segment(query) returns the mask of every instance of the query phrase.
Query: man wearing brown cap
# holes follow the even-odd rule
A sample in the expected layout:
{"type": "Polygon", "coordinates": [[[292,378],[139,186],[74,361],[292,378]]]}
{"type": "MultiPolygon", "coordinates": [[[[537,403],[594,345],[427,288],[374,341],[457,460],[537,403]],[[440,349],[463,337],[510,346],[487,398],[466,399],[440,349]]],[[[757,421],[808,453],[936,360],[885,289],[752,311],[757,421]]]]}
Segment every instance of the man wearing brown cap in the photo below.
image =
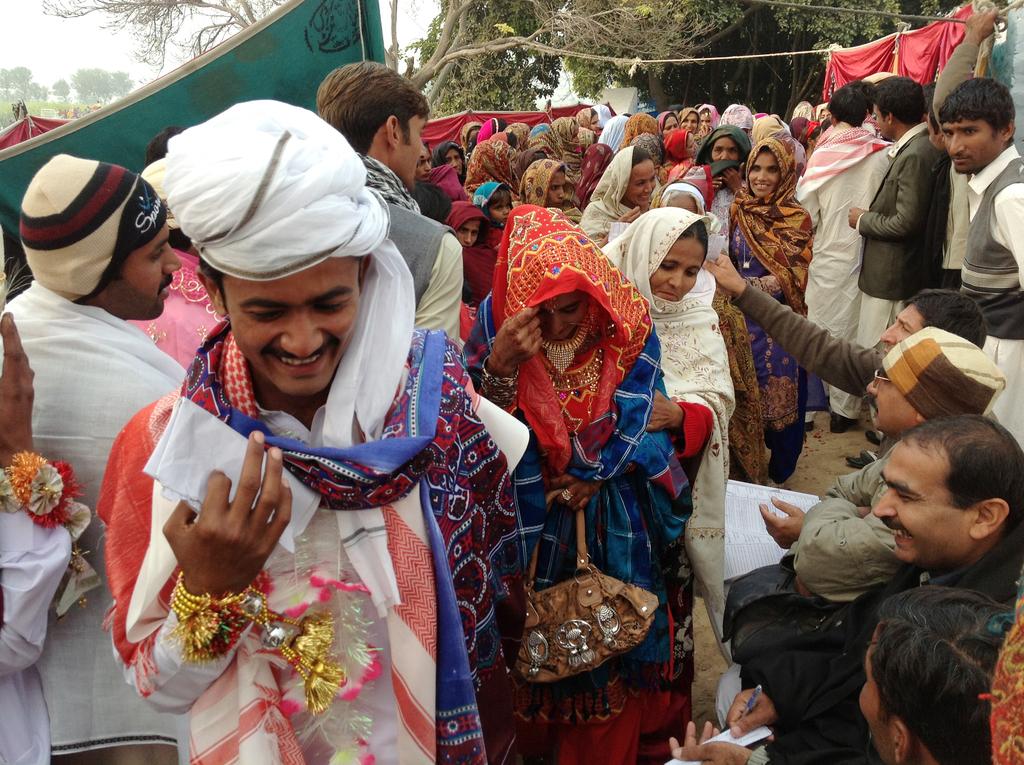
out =
{"type": "MultiPolygon", "coordinates": [[[[897,544],[892,530],[870,511],[887,490],[883,476],[890,454],[852,474],[839,478],[822,501],[810,509],[791,551],[798,579],[809,591],[834,601],[849,602],[865,591],[888,580],[901,564],[894,554],[897,544]]],[[[876,401],[876,424],[884,432],[897,439],[908,429],[929,420],[961,414],[988,415],[1007,383],[1003,374],[981,349],[958,336],[930,326],[899,342],[886,356],[867,392],[876,401]]]]}
{"type": "MultiPolygon", "coordinates": [[[[161,315],[171,279],[181,265],[168,244],[165,207],[150,185],[123,167],[61,155],[50,160],[34,177],[23,200],[20,231],[34,283],[7,306],[17,321],[24,348],[35,375],[34,437],[40,452],[59,455],[71,464],[83,486],[83,503],[95,508],[112,439],[139,408],[180,386],[185,371],[128,320],[153,319],[161,315]]],[[[51,722],[55,763],[95,762],[160,764],[177,762],[174,716],[156,714],[139,703],[111,656],[111,643],[101,626],[112,599],[106,587],[91,592],[86,603],[49,626],[48,641],[38,665],[51,722]]],[[[79,542],[96,572],[104,572],[103,528],[97,518],[79,542]]]]}

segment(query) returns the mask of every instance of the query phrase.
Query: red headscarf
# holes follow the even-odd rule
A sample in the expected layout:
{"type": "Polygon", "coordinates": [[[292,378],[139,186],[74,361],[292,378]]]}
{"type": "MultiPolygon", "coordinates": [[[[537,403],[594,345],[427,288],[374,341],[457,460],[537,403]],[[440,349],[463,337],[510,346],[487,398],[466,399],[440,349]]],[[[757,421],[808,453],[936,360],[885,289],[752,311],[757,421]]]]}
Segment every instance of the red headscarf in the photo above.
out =
{"type": "Polygon", "coordinates": [[[589,202],[599,182],[615,154],[614,150],[605,144],[598,143],[588,147],[583,156],[581,172],[581,179],[576,191],[579,209],[583,210],[589,202]]]}
{"type": "Polygon", "coordinates": [[[477,305],[489,292],[494,279],[494,269],[497,252],[484,244],[490,224],[482,210],[468,201],[453,202],[451,211],[446,221],[447,225],[457,232],[459,228],[469,221],[480,220],[480,230],[476,244],[470,247],[463,247],[463,275],[470,292],[470,304],[477,305]]]}
{"type": "MultiPolygon", "coordinates": [[[[531,205],[523,205],[514,209],[506,225],[496,265],[492,294],[492,314],[496,331],[508,319],[526,308],[537,306],[557,296],[576,291],[586,294],[598,310],[600,339],[596,346],[604,354],[593,412],[606,412],[611,404],[613,395],[631,369],[647,341],[652,329],[647,303],[633,285],[613,266],[597,245],[560,213],[531,205]]],[[[563,472],[571,457],[571,445],[562,407],[541,356],[537,355],[520,365],[517,404],[537,436],[549,467],[556,472],[563,472]]]]}

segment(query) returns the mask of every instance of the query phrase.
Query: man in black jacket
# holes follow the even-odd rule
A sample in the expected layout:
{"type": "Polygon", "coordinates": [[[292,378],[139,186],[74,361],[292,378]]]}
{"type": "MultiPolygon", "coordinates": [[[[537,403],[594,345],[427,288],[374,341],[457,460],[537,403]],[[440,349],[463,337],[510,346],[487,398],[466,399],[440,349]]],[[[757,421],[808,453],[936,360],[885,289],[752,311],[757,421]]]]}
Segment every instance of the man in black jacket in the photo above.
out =
{"type": "Polygon", "coordinates": [[[879,608],[892,595],[927,584],[975,590],[1009,606],[1013,601],[1024,554],[1024,453],[1012,435],[998,424],[980,416],[966,415],[929,421],[905,433],[893,452],[883,475],[889,489],[873,511],[897,533],[897,555],[905,564],[888,585],[863,595],[829,621],[803,648],[760,657],[742,668],[745,689],[736,697],[726,720],[737,735],[763,725],[773,726],[776,740],[751,752],[740,747],[714,747],[714,758],[704,761],[729,765],[831,765],[863,761],[866,752],[871,753],[867,724],[857,704],[865,680],[864,657],[878,623],[879,608]],[[750,713],[742,713],[757,684],[763,691],[750,713]]]}

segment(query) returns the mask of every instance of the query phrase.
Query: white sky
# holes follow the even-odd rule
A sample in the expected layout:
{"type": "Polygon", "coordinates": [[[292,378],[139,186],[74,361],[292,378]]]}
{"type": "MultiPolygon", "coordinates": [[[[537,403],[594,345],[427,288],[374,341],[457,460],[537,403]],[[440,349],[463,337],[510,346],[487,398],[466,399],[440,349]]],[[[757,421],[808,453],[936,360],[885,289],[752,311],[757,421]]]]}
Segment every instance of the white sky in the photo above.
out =
{"type": "MultiPolygon", "coordinates": [[[[0,68],[29,67],[37,83],[50,87],[61,78],[69,79],[78,68],[99,68],[115,71],[127,71],[137,85],[153,79],[161,73],[134,58],[135,45],[130,33],[123,28],[107,29],[103,25],[110,20],[99,14],[73,19],[61,19],[43,14],[43,0],[0,0],[0,68]]],[[[435,0],[399,0],[398,36],[401,45],[408,45],[423,36],[438,7],[435,0]]],[[[389,42],[389,0],[380,0],[386,46],[389,42]]],[[[183,62],[174,58],[176,51],[170,50],[165,72],[183,62]]]]}

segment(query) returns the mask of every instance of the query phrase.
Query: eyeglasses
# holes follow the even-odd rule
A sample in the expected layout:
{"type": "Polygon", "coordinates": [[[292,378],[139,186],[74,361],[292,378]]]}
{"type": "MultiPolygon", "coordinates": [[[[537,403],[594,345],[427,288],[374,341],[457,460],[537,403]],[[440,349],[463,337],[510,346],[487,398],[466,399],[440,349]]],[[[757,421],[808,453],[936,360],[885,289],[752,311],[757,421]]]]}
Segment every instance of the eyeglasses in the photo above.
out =
{"type": "Polygon", "coordinates": [[[891,379],[886,376],[884,368],[877,368],[874,373],[874,382],[885,382],[890,383],[891,379]]]}

